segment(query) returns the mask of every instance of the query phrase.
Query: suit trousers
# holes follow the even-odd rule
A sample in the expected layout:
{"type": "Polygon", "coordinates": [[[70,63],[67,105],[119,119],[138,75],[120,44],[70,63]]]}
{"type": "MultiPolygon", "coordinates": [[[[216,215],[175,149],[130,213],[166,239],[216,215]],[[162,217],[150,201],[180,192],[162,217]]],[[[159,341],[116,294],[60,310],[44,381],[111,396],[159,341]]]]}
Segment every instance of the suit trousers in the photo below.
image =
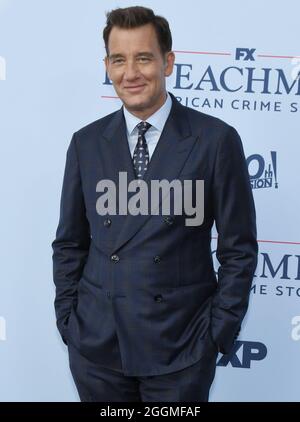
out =
{"type": "Polygon", "coordinates": [[[178,371],[166,374],[147,376],[126,376],[122,372],[100,366],[99,364],[92,362],[80,354],[78,350],[69,342],[68,348],[70,369],[81,401],[84,402],[204,402],[208,401],[209,391],[214,378],[216,366],[217,352],[211,351],[194,364],[178,371]]]}

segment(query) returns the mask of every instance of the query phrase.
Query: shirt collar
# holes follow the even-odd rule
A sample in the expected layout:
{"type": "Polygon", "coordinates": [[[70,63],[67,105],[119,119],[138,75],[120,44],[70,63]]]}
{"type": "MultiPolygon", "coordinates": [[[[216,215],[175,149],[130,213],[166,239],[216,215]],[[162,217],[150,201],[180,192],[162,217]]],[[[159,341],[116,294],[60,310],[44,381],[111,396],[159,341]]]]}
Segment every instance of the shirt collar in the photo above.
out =
{"type": "MultiPolygon", "coordinates": [[[[165,103],[153,114],[148,118],[147,117],[147,122],[156,129],[160,132],[162,132],[164,126],[169,115],[172,105],[172,100],[169,93],[167,91],[167,97],[165,103]]],[[[126,123],[127,131],[127,135],[131,135],[135,128],[137,124],[142,120],[135,116],[131,113],[123,106],[123,111],[126,123]]]]}

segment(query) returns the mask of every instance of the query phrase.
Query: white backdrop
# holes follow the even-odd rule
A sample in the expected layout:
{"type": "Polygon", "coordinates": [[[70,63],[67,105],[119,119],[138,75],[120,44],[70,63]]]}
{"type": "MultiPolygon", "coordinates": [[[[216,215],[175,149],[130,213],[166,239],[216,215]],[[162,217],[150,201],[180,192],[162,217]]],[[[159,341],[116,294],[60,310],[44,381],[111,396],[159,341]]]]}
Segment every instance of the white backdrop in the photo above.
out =
{"type": "Polygon", "coordinates": [[[56,330],[54,317],[51,247],[58,221],[59,202],[66,150],[73,132],[90,122],[120,107],[120,103],[104,76],[102,31],[105,21],[105,12],[113,8],[139,4],[151,7],[169,20],[173,36],[176,64],[174,73],[168,80],[168,89],[184,103],[196,109],[219,117],[236,127],[242,138],[252,181],[258,219],[259,259],[249,310],[234,352],[228,359],[220,358],[211,394],[211,401],[300,401],[300,305],[299,161],[300,82],[296,75],[300,70],[299,23],[300,4],[298,0],[286,0],[283,7],[258,0],[243,4],[236,0],[203,2],[195,0],[187,0],[177,5],[172,1],[145,1],[136,3],[128,1],[30,0],[0,0],[0,63],[1,221],[0,336],[0,401],[77,401],[78,397],[68,367],[67,352],[56,330]]]}

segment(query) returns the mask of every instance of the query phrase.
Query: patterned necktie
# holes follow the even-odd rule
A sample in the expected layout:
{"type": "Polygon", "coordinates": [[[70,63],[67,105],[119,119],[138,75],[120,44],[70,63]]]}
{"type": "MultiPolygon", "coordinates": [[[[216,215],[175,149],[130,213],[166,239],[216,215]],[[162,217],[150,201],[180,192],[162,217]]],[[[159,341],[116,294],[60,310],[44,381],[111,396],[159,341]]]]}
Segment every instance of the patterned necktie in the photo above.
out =
{"type": "Polygon", "coordinates": [[[145,138],[145,134],[151,126],[148,122],[142,121],[136,126],[138,129],[138,139],[137,144],[134,151],[133,158],[133,162],[136,175],[137,179],[142,179],[147,169],[149,161],[149,155],[147,143],[145,138]]]}

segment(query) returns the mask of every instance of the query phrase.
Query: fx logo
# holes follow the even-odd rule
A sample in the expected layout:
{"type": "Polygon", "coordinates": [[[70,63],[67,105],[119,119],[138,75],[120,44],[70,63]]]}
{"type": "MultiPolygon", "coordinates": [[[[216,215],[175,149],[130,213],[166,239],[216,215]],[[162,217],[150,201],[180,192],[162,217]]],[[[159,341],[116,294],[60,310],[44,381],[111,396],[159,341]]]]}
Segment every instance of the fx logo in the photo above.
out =
{"type": "Polygon", "coordinates": [[[4,57],[0,56],[0,80],[6,80],[6,59],[5,61],[4,57]]]}
{"type": "Polygon", "coordinates": [[[222,356],[217,365],[218,366],[227,366],[230,361],[232,367],[239,368],[250,368],[251,364],[251,361],[258,361],[262,360],[266,357],[267,353],[267,348],[264,344],[259,342],[243,341],[236,341],[230,353],[222,356]],[[237,352],[241,349],[242,353],[241,354],[241,359],[237,356],[237,352]]]}
{"type": "Polygon", "coordinates": [[[255,48],[250,49],[246,48],[237,48],[236,51],[235,58],[236,60],[240,60],[242,57],[244,61],[255,61],[255,59],[253,55],[256,50],[255,48]]]}

